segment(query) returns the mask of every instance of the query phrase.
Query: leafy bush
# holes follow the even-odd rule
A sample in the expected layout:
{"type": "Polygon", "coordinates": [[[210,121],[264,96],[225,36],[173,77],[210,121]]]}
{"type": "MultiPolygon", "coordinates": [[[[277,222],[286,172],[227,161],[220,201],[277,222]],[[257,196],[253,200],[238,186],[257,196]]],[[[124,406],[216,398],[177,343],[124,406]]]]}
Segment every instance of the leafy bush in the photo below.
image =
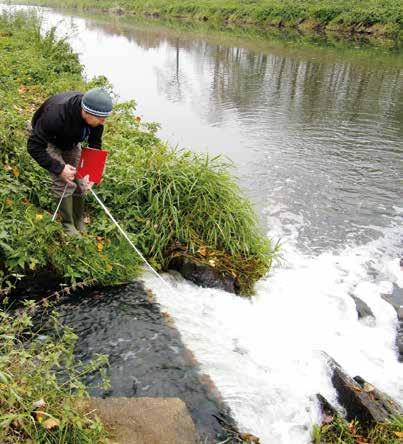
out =
{"type": "MultiPolygon", "coordinates": [[[[81,379],[84,375],[103,370],[107,361],[104,356],[97,356],[89,365],[75,362],[73,354],[77,337],[70,329],[59,324],[57,314],[53,312],[49,318],[48,327],[52,333],[46,335],[32,332],[32,318],[30,314],[35,308],[33,303],[27,302],[24,309],[19,311],[18,316],[0,310],[0,442],[4,444],[29,443],[44,443],[48,444],[65,443],[78,444],[107,443],[107,436],[102,424],[95,415],[87,411],[84,400],[88,395],[81,379]]],[[[109,383],[104,379],[105,387],[109,383]]]]}

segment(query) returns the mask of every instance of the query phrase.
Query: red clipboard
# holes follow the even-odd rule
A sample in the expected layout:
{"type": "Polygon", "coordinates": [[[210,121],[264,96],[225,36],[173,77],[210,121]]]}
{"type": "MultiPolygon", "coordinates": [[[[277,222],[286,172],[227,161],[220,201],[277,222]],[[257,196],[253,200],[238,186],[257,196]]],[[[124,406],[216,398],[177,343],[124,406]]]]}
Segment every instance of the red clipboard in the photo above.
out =
{"type": "Polygon", "coordinates": [[[98,184],[101,182],[104,171],[105,170],[106,162],[109,152],[104,150],[89,148],[82,148],[81,155],[77,169],[77,178],[83,178],[87,175],[89,175],[89,181],[98,184]]]}

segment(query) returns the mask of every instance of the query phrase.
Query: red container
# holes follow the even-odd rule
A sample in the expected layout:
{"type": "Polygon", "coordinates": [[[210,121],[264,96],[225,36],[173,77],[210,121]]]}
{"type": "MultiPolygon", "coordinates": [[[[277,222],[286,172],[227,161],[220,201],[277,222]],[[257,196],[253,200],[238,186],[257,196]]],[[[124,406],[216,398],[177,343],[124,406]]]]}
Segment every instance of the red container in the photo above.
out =
{"type": "Polygon", "coordinates": [[[81,157],[78,165],[77,172],[77,178],[83,178],[87,175],[89,175],[89,181],[98,184],[101,182],[103,174],[105,169],[107,156],[109,155],[108,151],[90,148],[83,148],[81,153],[81,157]]]}

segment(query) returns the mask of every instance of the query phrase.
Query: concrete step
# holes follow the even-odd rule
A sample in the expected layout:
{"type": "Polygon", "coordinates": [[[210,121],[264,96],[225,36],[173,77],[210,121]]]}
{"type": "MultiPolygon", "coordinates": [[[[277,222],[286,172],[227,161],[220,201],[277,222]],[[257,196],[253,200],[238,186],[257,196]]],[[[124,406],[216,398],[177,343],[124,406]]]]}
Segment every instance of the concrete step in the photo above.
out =
{"type": "Polygon", "coordinates": [[[192,444],[198,443],[196,428],[184,402],[177,398],[137,398],[114,397],[105,399],[99,398],[89,398],[89,408],[93,410],[102,421],[111,434],[111,444],[192,444]]]}

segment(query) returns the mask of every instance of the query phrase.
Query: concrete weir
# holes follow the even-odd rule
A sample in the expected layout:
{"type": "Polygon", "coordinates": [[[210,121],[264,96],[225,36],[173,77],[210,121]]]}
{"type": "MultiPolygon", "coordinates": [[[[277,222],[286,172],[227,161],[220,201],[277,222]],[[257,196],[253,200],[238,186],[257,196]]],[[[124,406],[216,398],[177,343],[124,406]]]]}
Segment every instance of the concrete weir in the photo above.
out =
{"type": "Polygon", "coordinates": [[[198,440],[196,428],[184,402],[177,398],[141,398],[114,397],[105,399],[91,397],[88,407],[96,412],[111,434],[110,442],[118,444],[196,444],[198,440]]]}
{"type": "Polygon", "coordinates": [[[228,430],[237,431],[229,409],[212,381],[201,369],[192,352],[185,347],[172,319],[156,302],[152,293],[145,289],[142,282],[133,282],[127,285],[105,288],[94,288],[76,292],[59,303],[57,308],[62,323],[71,327],[78,336],[75,352],[80,361],[87,362],[97,353],[107,354],[109,361],[107,372],[110,383],[110,389],[102,389],[100,374],[90,375],[86,378],[93,405],[98,411],[100,417],[117,425],[117,430],[122,432],[122,442],[190,443],[194,427],[198,438],[204,442],[213,443],[228,438],[228,430]],[[164,428],[170,429],[172,433],[180,433],[183,424],[187,439],[169,440],[166,430],[164,441],[158,440],[164,428]],[[123,437],[130,430],[131,437],[138,436],[139,441],[125,441],[123,437]],[[150,438],[143,441],[141,437],[149,434],[150,438]]]}

